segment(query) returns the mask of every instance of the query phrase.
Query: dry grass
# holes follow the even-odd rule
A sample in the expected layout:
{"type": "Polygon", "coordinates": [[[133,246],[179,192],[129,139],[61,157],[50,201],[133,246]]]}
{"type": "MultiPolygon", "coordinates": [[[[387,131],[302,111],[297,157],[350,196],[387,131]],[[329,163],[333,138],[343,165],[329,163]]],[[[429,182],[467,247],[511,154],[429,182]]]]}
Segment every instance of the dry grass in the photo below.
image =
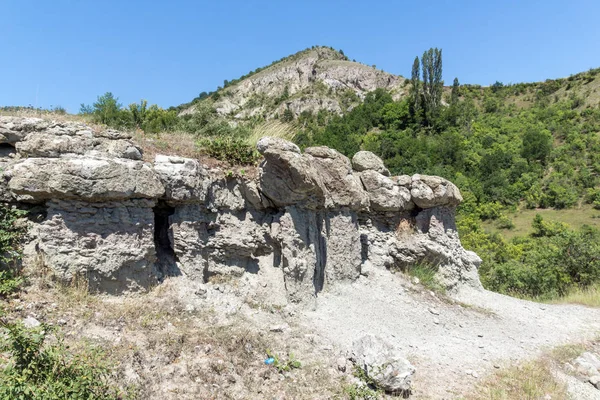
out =
{"type": "Polygon", "coordinates": [[[598,344],[598,340],[564,345],[550,349],[537,359],[520,364],[503,367],[485,378],[478,384],[473,394],[466,396],[464,400],[510,400],[514,399],[525,400],[535,400],[548,398],[555,399],[568,399],[567,387],[565,382],[557,378],[556,372],[586,351],[592,350],[598,344]]]}
{"type": "Polygon", "coordinates": [[[281,138],[287,140],[292,141],[295,135],[296,131],[292,125],[275,120],[270,120],[272,121],[267,121],[260,124],[254,128],[250,136],[245,139],[247,144],[254,147],[257,143],[260,138],[267,136],[278,138],[281,138]]]}
{"type": "Polygon", "coordinates": [[[550,351],[550,357],[559,364],[563,364],[571,361],[580,356],[584,352],[588,349],[588,345],[581,343],[577,343],[575,344],[569,344],[556,347],[550,351]]]}
{"type": "Polygon", "coordinates": [[[201,149],[197,144],[197,137],[190,133],[182,132],[178,132],[155,134],[145,134],[141,132],[137,132],[133,133],[133,141],[142,148],[144,161],[153,162],[156,155],[159,154],[171,156],[179,156],[189,158],[200,159],[205,157],[202,153],[201,149]]]}
{"type": "MultiPolygon", "coordinates": [[[[283,394],[288,398],[300,399],[327,398],[339,395],[342,389],[338,376],[330,374],[320,354],[313,354],[302,332],[284,336],[280,333],[271,333],[239,313],[224,316],[222,309],[200,300],[193,300],[194,294],[182,295],[190,290],[187,286],[179,287],[179,280],[167,281],[143,295],[119,296],[101,296],[88,294],[85,281],[77,279],[71,284],[41,289],[32,285],[19,295],[18,301],[6,307],[12,319],[21,319],[30,314],[42,321],[60,325],[68,345],[76,349],[84,342],[101,347],[115,366],[115,377],[120,382],[127,382],[134,375],[140,398],[153,399],[234,398],[279,398],[283,394]],[[263,364],[269,348],[283,360],[287,359],[290,353],[295,353],[303,366],[281,375],[274,367],[263,364]]],[[[255,310],[263,314],[274,315],[266,311],[255,310]]]]}
{"type": "Polygon", "coordinates": [[[487,377],[477,386],[476,393],[464,398],[468,400],[535,400],[547,398],[556,399],[563,399],[568,398],[566,385],[558,381],[554,376],[552,372],[553,365],[551,359],[547,358],[527,362],[523,364],[501,369],[494,374],[487,377]]]}
{"type": "Polygon", "coordinates": [[[0,109],[0,116],[26,117],[39,118],[50,120],[61,121],[68,121],[84,123],[90,125],[94,125],[92,121],[90,116],[85,115],[73,114],[62,113],[49,110],[29,109],[7,110],[0,109]]]}
{"type": "Polygon", "coordinates": [[[560,298],[548,301],[548,303],[553,304],[577,304],[592,307],[600,307],[600,285],[597,285],[586,288],[573,290],[565,296],[560,298]]]}

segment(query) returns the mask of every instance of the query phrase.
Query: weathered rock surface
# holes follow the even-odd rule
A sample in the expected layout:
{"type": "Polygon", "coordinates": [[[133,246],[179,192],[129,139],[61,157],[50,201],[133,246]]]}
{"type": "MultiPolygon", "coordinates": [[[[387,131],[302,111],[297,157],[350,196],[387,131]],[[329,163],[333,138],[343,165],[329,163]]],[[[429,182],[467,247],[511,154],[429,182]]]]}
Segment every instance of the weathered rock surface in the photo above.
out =
{"type": "Polygon", "coordinates": [[[411,199],[411,194],[409,190],[404,187],[397,184],[391,179],[373,170],[366,170],[360,174],[361,181],[369,196],[371,208],[375,211],[389,211],[393,212],[409,210],[415,207],[411,199]]]}
{"type": "Polygon", "coordinates": [[[84,124],[69,122],[48,121],[37,118],[0,117],[0,143],[6,143],[14,146],[20,155],[26,157],[34,157],[55,158],[64,156],[81,155],[96,157],[124,158],[135,160],[142,160],[141,150],[131,142],[129,135],[113,130],[95,132],[84,124]]]}
{"type": "Polygon", "coordinates": [[[389,393],[407,395],[410,393],[412,376],[415,372],[415,368],[404,358],[400,352],[387,342],[378,336],[366,335],[353,343],[352,352],[352,359],[358,368],[361,368],[369,378],[373,380],[377,387],[389,393]]]}
{"type": "Polygon", "coordinates": [[[208,196],[210,180],[208,178],[208,173],[200,164],[197,160],[187,159],[186,158],[157,155],[154,164],[154,170],[158,175],[165,188],[165,194],[166,198],[174,201],[183,202],[193,201],[202,203],[206,201],[208,196]]]}
{"type": "Polygon", "coordinates": [[[8,186],[15,195],[20,196],[24,199],[31,199],[35,201],[53,199],[83,199],[91,201],[114,200],[123,200],[133,198],[158,198],[164,193],[164,188],[157,176],[150,166],[139,161],[85,157],[72,158],[28,158],[13,166],[9,173],[10,179],[8,186]]]}
{"type": "Polygon", "coordinates": [[[443,178],[435,176],[417,175],[412,176],[411,190],[412,199],[417,206],[421,208],[428,208],[440,206],[457,206],[463,200],[459,190],[455,185],[443,178]]]}
{"type": "Polygon", "coordinates": [[[462,200],[457,187],[442,178],[421,175],[389,177],[382,162],[371,153],[363,153],[351,161],[337,151],[324,147],[308,148],[303,154],[295,144],[269,137],[260,140],[257,147],[264,157],[254,178],[228,176],[223,171],[202,166],[198,161],[179,157],[157,156],[153,165],[138,160],[141,151],[123,134],[109,130],[97,132],[81,124],[1,117],[0,124],[6,142],[15,149],[0,154],[0,165],[5,169],[0,185],[0,197],[6,202],[33,202],[46,207],[46,219],[35,224],[28,254],[41,260],[60,278],[67,280],[82,276],[89,280],[92,288],[105,291],[136,290],[153,285],[167,275],[184,275],[193,280],[205,281],[215,276],[239,277],[247,273],[280,278],[271,289],[285,294],[290,302],[306,302],[339,282],[351,282],[377,269],[408,269],[412,264],[426,262],[438,269],[438,278],[450,291],[465,286],[481,288],[476,272],[481,259],[462,248],[454,223],[454,208],[462,200]]]}
{"type": "Polygon", "coordinates": [[[154,243],[154,217],[152,208],[155,203],[151,200],[140,199],[117,202],[94,203],[78,201],[52,200],[47,203],[47,219],[35,227],[33,233],[37,238],[35,246],[42,263],[49,267],[58,278],[67,281],[79,279],[88,281],[91,289],[115,293],[125,290],[137,290],[157,283],[159,274],[156,268],[156,255],[154,243]]]}
{"type": "Polygon", "coordinates": [[[358,176],[353,173],[349,159],[335,150],[325,147],[313,147],[305,149],[305,153],[313,157],[312,162],[316,167],[322,183],[325,188],[325,201],[328,208],[348,207],[352,209],[363,209],[367,207],[369,199],[367,194],[364,189],[358,176]]]}

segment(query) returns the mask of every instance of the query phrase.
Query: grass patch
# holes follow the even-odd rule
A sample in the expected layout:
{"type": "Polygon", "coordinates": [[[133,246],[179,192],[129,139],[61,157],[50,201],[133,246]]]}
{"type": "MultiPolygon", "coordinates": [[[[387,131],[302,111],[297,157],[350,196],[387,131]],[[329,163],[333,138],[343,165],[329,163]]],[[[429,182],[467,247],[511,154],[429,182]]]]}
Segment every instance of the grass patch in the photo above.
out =
{"type": "Polygon", "coordinates": [[[532,400],[545,398],[546,395],[553,399],[563,399],[568,398],[566,385],[558,381],[552,373],[552,361],[548,358],[542,358],[542,359],[531,361],[521,365],[513,366],[500,370],[494,374],[487,377],[477,386],[476,393],[465,398],[468,400],[496,400],[524,399],[532,400]]]}
{"type": "Polygon", "coordinates": [[[414,279],[415,277],[419,284],[436,293],[445,294],[445,289],[439,282],[436,277],[439,267],[430,263],[422,262],[408,266],[404,271],[404,272],[414,279]]]}
{"type": "Polygon", "coordinates": [[[17,276],[13,271],[9,270],[0,270],[0,298],[6,297],[11,294],[17,291],[23,282],[23,278],[21,276],[17,276]]]}
{"type": "Polygon", "coordinates": [[[343,386],[344,392],[350,400],[378,400],[384,392],[378,388],[372,378],[368,375],[364,369],[354,364],[353,369],[353,375],[360,380],[361,383],[355,383],[343,386]]]}
{"type": "Polygon", "coordinates": [[[587,350],[586,346],[583,344],[566,344],[568,345],[559,346],[553,349],[550,353],[551,358],[561,364],[563,364],[571,361],[578,357],[587,350]]]}
{"type": "Polygon", "coordinates": [[[585,225],[595,227],[600,229],[600,210],[594,209],[592,205],[585,204],[577,208],[556,210],[557,209],[523,209],[513,213],[507,213],[506,218],[511,220],[513,227],[509,229],[499,227],[497,222],[490,220],[483,222],[483,226],[485,230],[491,233],[498,233],[508,240],[518,236],[525,236],[533,233],[532,223],[537,213],[546,221],[565,223],[574,229],[578,229],[585,225]]]}
{"type": "Polygon", "coordinates": [[[565,296],[547,301],[547,303],[554,304],[578,304],[593,307],[600,307],[600,284],[585,288],[578,288],[570,292],[565,296]]]}

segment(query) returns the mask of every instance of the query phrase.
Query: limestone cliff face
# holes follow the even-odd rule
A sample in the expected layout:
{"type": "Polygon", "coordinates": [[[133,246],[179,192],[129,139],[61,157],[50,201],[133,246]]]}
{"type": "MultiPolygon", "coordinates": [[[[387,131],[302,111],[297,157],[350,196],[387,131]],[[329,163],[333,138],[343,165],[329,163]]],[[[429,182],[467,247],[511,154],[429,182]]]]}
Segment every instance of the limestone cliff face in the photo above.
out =
{"type": "Polygon", "coordinates": [[[68,280],[78,275],[88,278],[93,289],[117,293],[124,290],[138,290],[160,282],[165,276],[180,275],[203,282],[216,275],[268,277],[293,303],[306,301],[340,282],[351,282],[374,268],[404,269],[417,262],[427,262],[439,268],[438,277],[451,291],[465,285],[480,289],[477,269],[481,259],[462,248],[454,223],[454,210],[462,199],[458,188],[443,178],[422,175],[390,177],[381,160],[371,153],[361,151],[351,160],[334,150],[324,147],[308,148],[303,154],[293,143],[267,137],[259,140],[258,149],[264,156],[256,178],[227,176],[222,171],[205,167],[199,161],[177,157],[157,156],[153,164],[141,162],[141,150],[123,134],[114,131],[94,132],[84,125],[0,116],[0,143],[4,143],[0,159],[4,173],[0,193],[2,201],[44,205],[46,211],[44,220],[34,224],[27,256],[40,258],[60,279],[68,280]]]}
{"type": "MultiPolygon", "coordinates": [[[[368,92],[381,88],[388,90],[398,99],[405,93],[404,78],[355,62],[347,61],[343,55],[327,47],[318,47],[291,56],[286,60],[275,64],[221,91],[220,99],[215,102],[215,109],[220,115],[239,120],[255,116],[262,116],[268,119],[282,114],[287,108],[297,116],[304,111],[317,112],[321,109],[340,114],[347,111],[363,99],[368,92]]],[[[193,106],[181,114],[194,113],[193,106]]]]}

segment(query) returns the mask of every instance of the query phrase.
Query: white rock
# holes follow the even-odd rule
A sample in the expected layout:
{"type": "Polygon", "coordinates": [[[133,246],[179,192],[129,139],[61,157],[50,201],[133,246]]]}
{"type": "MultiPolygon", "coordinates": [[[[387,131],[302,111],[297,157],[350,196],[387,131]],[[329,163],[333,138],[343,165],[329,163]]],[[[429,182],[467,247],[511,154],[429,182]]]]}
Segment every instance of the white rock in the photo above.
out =
{"type": "Polygon", "coordinates": [[[24,326],[29,329],[39,327],[41,324],[41,322],[34,318],[30,316],[29,316],[22,320],[24,326]]]}
{"type": "Polygon", "coordinates": [[[375,382],[378,387],[388,392],[405,393],[409,393],[411,386],[411,380],[415,370],[413,366],[392,346],[381,338],[373,335],[366,335],[353,343],[352,357],[357,366],[363,369],[366,374],[375,382]]]}

